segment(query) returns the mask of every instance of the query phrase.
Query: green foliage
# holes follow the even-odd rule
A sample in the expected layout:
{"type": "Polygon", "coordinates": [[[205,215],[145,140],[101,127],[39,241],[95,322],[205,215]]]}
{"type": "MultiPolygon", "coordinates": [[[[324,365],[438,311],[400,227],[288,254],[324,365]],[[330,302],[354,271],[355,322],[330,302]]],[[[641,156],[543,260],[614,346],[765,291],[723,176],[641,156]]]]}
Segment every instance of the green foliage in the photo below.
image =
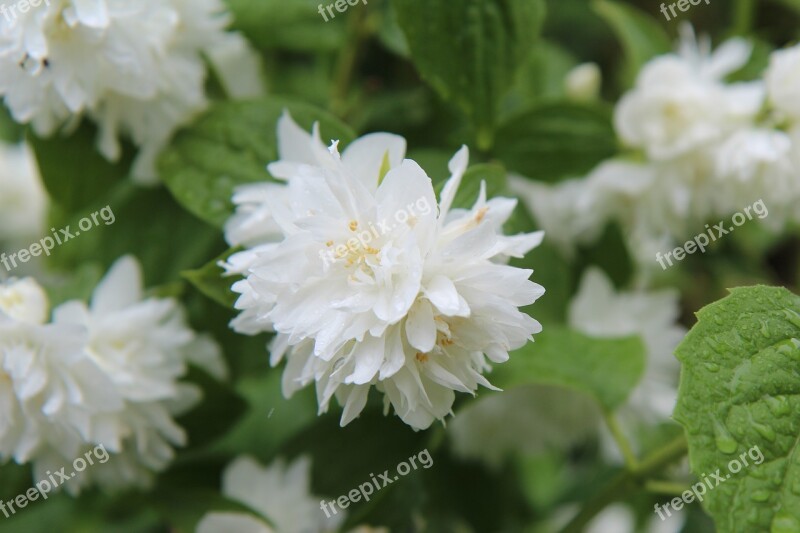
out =
{"type": "Polygon", "coordinates": [[[542,105],[510,120],[500,127],[494,152],[511,170],[540,181],[558,181],[565,178],[582,177],[599,163],[615,154],[617,149],[610,111],[601,105],[592,106],[566,103],[554,103],[542,105]]]}
{"type": "Polygon", "coordinates": [[[535,341],[512,353],[508,362],[496,366],[491,376],[493,385],[506,389],[514,386],[537,383],[564,386],[589,394],[608,412],[612,412],[623,403],[640,380],[644,367],[644,346],[638,338],[600,338],[590,337],[563,327],[551,326],[535,337],[535,341]]]}
{"type": "Polygon", "coordinates": [[[342,45],[345,37],[344,25],[335,20],[326,24],[318,11],[319,0],[225,0],[234,17],[233,28],[243,32],[254,44],[261,48],[275,48],[306,52],[333,51],[342,45]]]}
{"type": "Polygon", "coordinates": [[[674,416],[686,429],[693,472],[699,476],[719,471],[726,480],[707,494],[703,505],[714,518],[719,533],[750,531],[792,532],[800,530],[800,470],[796,456],[800,426],[800,298],[785,289],[757,286],[732,290],[729,296],[702,309],[698,314],[698,322],[675,352],[683,365],[678,402],[674,416]],[[733,460],[750,463],[737,474],[729,465],[733,460]],[[757,446],[764,459],[758,465],[758,454],[752,449],[757,446]]]}
{"type": "Polygon", "coordinates": [[[309,132],[314,122],[320,122],[323,143],[337,138],[344,145],[354,138],[352,131],[332,116],[309,105],[284,99],[273,98],[251,102],[231,102],[216,104],[201,118],[191,126],[178,134],[169,149],[164,152],[159,165],[160,174],[178,202],[196,216],[220,228],[233,212],[231,197],[236,186],[248,183],[269,181],[271,178],[265,169],[267,164],[278,159],[276,128],[278,120],[284,111],[289,111],[296,122],[309,132]]]}
{"type": "Polygon", "coordinates": [[[630,86],[641,67],[654,56],[670,52],[672,45],[662,25],[647,14],[640,10],[618,1],[612,0],[593,0],[593,6],[595,11],[611,26],[621,43],[625,53],[626,59],[622,72],[626,87],[630,86]]]}
{"type": "Polygon", "coordinates": [[[456,103],[476,126],[478,147],[485,149],[491,147],[498,103],[513,82],[517,71],[533,45],[544,16],[544,3],[540,0],[466,0],[458,6],[447,0],[395,0],[399,23],[406,35],[414,63],[423,78],[447,101],[456,103]]]}
{"type": "Polygon", "coordinates": [[[30,134],[28,140],[34,149],[42,180],[51,199],[64,212],[73,214],[101,201],[107,195],[126,177],[132,158],[129,150],[119,163],[113,163],[106,160],[95,148],[97,131],[91,124],[85,121],[77,131],[68,136],[58,134],[48,139],[42,139],[30,134]]]}
{"type": "Polygon", "coordinates": [[[231,285],[235,282],[235,278],[223,276],[224,271],[219,265],[220,262],[225,261],[232,255],[242,249],[237,247],[226,251],[222,254],[198,269],[183,271],[182,276],[196,287],[200,292],[226,308],[232,308],[237,297],[235,293],[231,291],[231,285]]]}

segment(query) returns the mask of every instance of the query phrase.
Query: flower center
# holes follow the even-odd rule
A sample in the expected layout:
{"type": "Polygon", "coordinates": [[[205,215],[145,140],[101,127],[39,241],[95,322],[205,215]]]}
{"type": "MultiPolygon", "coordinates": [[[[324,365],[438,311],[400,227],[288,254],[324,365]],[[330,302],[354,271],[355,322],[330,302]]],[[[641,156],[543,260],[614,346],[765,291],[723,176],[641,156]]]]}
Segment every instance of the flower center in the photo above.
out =
{"type": "Polygon", "coordinates": [[[22,295],[17,291],[12,290],[0,292],[0,310],[8,313],[15,307],[23,304],[24,302],[22,295]]]}

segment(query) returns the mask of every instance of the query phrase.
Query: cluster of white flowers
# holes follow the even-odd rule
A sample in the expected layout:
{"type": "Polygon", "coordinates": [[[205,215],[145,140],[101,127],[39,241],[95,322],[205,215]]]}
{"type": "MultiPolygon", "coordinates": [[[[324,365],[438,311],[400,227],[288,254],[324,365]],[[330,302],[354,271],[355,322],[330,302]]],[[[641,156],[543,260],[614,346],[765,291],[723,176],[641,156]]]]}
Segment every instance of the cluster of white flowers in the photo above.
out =
{"type": "Polygon", "coordinates": [[[16,243],[21,240],[39,237],[44,229],[45,211],[47,200],[39,175],[34,156],[26,144],[8,144],[0,142],[0,243],[16,243]]]}
{"type": "Polygon", "coordinates": [[[230,21],[220,0],[141,0],[133,3],[123,0],[51,0],[9,17],[0,17],[0,93],[15,119],[21,123],[31,123],[39,135],[51,135],[61,126],[73,127],[83,115],[91,117],[99,128],[98,148],[107,159],[116,160],[120,155],[119,135],[127,135],[141,149],[132,173],[143,181],[155,178],[154,159],[177,128],[206,106],[204,86],[206,75],[205,55],[214,64],[223,84],[232,96],[253,96],[262,92],[258,61],[242,36],[224,31],[230,21]]]}
{"type": "MultiPolygon", "coordinates": [[[[241,456],[228,465],[223,474],[222,493],[227,499],[240,503],[250,509],[254,514],[242,512],[209,512],[201,519],[195,533],[227,533],[231,531],[255,533],[331,533],[338,530],[347,516],[346,511],[341,510],[328,518],[320,509],[320,498],[310,493],[311,460],[303,455],[287,465],[283,459],[277,459],[265,468],[251,457],[241,456]]],[[[357,526],[348,533],[388,533],[388,529],[357,526]]]]}
{"type": "Polygon", "coordinates": [[[311,136],[284,114],[278,125],[280,160],[267,167],[272,175],[284,182],[250,186],[236,193],[237,212],[226,229],[231,244],[248,246],[225,265],[230,273],[244,273],[247,278],[232,285],[240,296],[235,307],[242,312],[231,325],[241,333],[277,332],[271,347],[271,364],[289,359],[282,385],[286,396],[314,381],[321,411],[326,411],[333,395],[344,405],[341,425],[351,422],[363,409],[373,385],[406,423],[421,430],[450,413],[456,391],[474,394],[479,385],[492,387],[483,375],[489,364],[506,362],[509,351],[523,346],[542,326],[517,308],[535,302],[544,289],[529,280],[532,271],[504,265],[509,257],[520,257],[542,242],[542,232],[507,237],[501,232],[517,201],[505,198],[486,199],[485,183],[472,209],[455,209],[452,204],[469,162],[467,148],[462,148],[449,163],[452,176],[443,187],[438,207],[430,177],[413,161],[404,158],[406,140],[393,134],[371,134],[354,141],[340,157],[336,142],[327,150],[316,126],[311,136]],[[334,261],[328,260],[329,251],[335,251],[334,261]]]}
{"type": "Polygon", "coordinates": [[[134,259],[126,256],[116,263],[94,291],[90,306],[81,301],[70,301],[55,308],[48,322],[49,302],[42,288],[31,278],[9,280],[0,286],[0,462],[12,458],[19,464],[33,463],[35,479],[47,479],[46,471],[57,471],[94,446],[103,445],[112,457],[107,463],[95,465],[77,476],[66,488],[72,492],[91,483],[114,489],[148,484],[153,472],[165,468],[174,456],[174,446],[185,445],[185,431],[172,419],[200,400],[198,388],[178,381],[186,372],[190,361],[222,379],[226,372],[218,348],[211,339],[198,335],[188,327],[181,308],[174,299],[143,299],[140,267],[134,259]]]}
{"type": "Polygon", "coordinates": [[[690,25],[683,26],[678,52],[657,57],[644,66],[633,89],[620,100],[615,111],[615,128],[624,145],[644,153],[643,163],[616,159],[603,163],[583,179],[574,179],[550,187],[519,177],[512,179],[516,188],[552,239],[568,250],[576,243],[593,242],[606,222],[613,218],[622,224],[632,254],[646,268],[654,268],[655,252],[663,251],[701,231],[706,222],[728,216],[762,198],[771,211],[765,223],[775,229],[782,228],[787,220],[800,220],[800,135],[800,46],[774,52],[762,80],[729,84],[725,78],[745,65],[751,54],[751,45],[739,38],[725,42],[712,53],[709,39],[696,40],[690,25]]]}
{"type": "Polygon", "coordinates": [[[337,531],[346,516],[344,510],[328,518],[320,509],[319,498],[311,494],[310,487],[311,460],[302,456],[289,465],[279,458],[266,467],[262,467],[253,457],[241,456],[234,461],[223,471],[222,494],[227,498],[242,504],[255,512],[259,517],[241,512],[209,512],[198,525],[195,533],[225,533],[231,531],[251,531],[255,533],[286,533],[297,532],[320,533],[337,531]]]}
{"type": "MultiPolygon", "coordinates": [[[[637,429],[654,426],[668,420],[677,399],[679,364],[672,354],[687,331],[679,323],[678,291],[617,291],[604,272],[591,267],[584,275],[577,293],[570,304],[568,322],[573,329],[589,336],[598,338],[640,336],[646,348],[646,361],[644,375],[626,403],[616,412],[627,433],[634,434],[637,429]]],[[[481,458],[496,466],[510,453],[535,454],[550,448],[567,446],[605,429],[601,414],[591,399],[562,389],[538,386],[519,388],[483,399],[464,409],[450,427],[454,448],[461,456],[481,458]]],[[[617,448],[606,433],[601,433],[604,454],[610,461],[622,461],[617,448]]]]}

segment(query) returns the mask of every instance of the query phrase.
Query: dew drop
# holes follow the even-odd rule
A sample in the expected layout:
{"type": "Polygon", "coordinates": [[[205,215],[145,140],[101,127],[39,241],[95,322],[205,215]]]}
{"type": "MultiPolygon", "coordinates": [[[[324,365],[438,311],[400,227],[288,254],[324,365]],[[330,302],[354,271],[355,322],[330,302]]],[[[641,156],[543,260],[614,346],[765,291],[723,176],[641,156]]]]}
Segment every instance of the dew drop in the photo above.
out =
{"type": "Polygon", "coordinates": [[[770,533],[800,533],[800,521],[795,516],[791,515],[786,511],[780,511],[772,520],[770,528],[770,533]]]}
{"type": "Polygon", "coordinates": [[[756,423],[753,426],[753,427],[759,435],[765,439],[770,442],[775,442],[776,438],[776,433],[771,427],[756,423]]]}
{"type": "Polygon", "coordinates": [[[720,369],[719,365],[715,363],[706,363],[705,366],[708,371],[714,373],[718,372],[720,369]]]}
{"type": "Polygon", "coordinates": [[[785,309],[784,314],[789,321],[794,325],[800,329],[800,315],[796,311],[789,309],[785,309]]]}
{"type": "Polygon", "coordinates": [[[790,413],[791,409],[789,402],[785,396],[774,397],[772,396],[766,396],[766,402],[768,407],[773,415],[777,417],[784,416],[790,413]]]}
{"type": "Polygon", "coordinates": [[[708,345],[712,350],[713,351],[717,353],[722,353],[721,346],[721,344],[717,341],[712,338],[713,337],[709,337],[705,339],[708,345]]]}
{"type": "Polygon", "coordinates": [[[769,500],[770,495],[769,491],[763,490],[759,490],[751,493],[751,499],[756,502],[765,502],[769,500]]]}
{"type": "Polygon", "coordinates": [[[715,437],[715,442],[717,447],[722,453],[730,455],[736,452],[738,448],[738,443],[727,430],[723,424],[716,420],[714,421],[715,437]]]}
{"type": "Polygon", "coordinates": [[[763,336],[769,338],[771,335],[771,333],[766,322],[762,321],[760,331],[763,336]]]}

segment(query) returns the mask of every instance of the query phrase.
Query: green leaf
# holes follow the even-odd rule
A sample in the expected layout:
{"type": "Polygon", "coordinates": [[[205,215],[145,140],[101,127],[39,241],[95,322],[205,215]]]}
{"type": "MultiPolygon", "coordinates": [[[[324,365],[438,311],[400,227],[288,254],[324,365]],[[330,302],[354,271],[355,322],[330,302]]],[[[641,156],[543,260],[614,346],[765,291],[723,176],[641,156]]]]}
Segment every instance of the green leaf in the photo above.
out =
{"type": "Polygon", "coordinates": [[[420,74],[446,101],[455,103],[476,125],[478,146],[483,149],[491,147],[498,103],[513,83],[517,70],[529,52],[538,34],[544,18],[545,6],[542,0],[465,0],[454,6],[452,0],[394,0],[400,25],[408,41],[413,61],[420,74]]]}
{"type": "Polygon", "coordinates": [[[800,0],[773,0],[773,2],[780,4],[788,8],[793,10],[798,13],[800,13],[800,0]]]}
{"type": "Polygon", "coordinates": [[[671,42],[662,25],[648,14],[641,10],[614,0],[596,0],[592,3],[594,9],[611,27],[621,42],[626,58],[625,66],[623,72],[623,78],[627,86],[631,85],[642,66],[653,57],[670,52],[672,48],[671,42]]]}
{"type": "Polygon", "coordinates": [[[617,153],[616,137],[612,123],[610,110],[602,106],[594,106],[566,103],[555,103],[542,105],[503,124],[498,131],[495,153],[510,169],[533,179],[552,182],[565,178],[583,176],[602,161],[617,153]]]}
{"type": "Polygon", "coordinates": [[[243,32],[255,46],[263,48],[277,48],[305,52],[335,51],[343,44],[345,37],[345,28],[342,15],[334,10],[339,17],[326,23],[318,11],[319,4],[329,5],[332,1],[308,0],[225,0],[234,18],[233,29],[243,32]]]}
{"type": "MultiPolygon", "coordinates": [[[[248,453],[266,464],[274,458],[277,451],[283,444],[300,432],[317,422],[317,401],[312,387],[300,390],[288,399],[284,398],[281,389],[281,382],[284,368],[280,367],[258,375],[253,371],[239,379],[236,385],[237,392],[248,401],[249,408],[246,414],[224,437],[213,449],[217,452],[233,456],[242,453],[248,453]]],[[[264,341],[260,346],[262,367],[267,368],[269,356],[264,341]]]]}
{"type": "Polygon", "coordinates": [[[504,99],[503,104],[504,111],[511,115],[531,108],[545,100],[551,100],[562,99],[565,94],[565,79],[567,75],[578,63],[577,59],[566,49],[553,42],[543,40],[532,50],[519,72],[516,82],[504,99]]]}
{"type": "Polygon", "coordinates": [[[28,134],[28,140],[33,148],[43,183],[52,201],[66,214],[75,214],[96,202],[118,185],[128,174],[128,169],[132,160],[132,152],[129,148],[118,163],[108,162],[95,148],[96,128],[86,120],[77,131],[66,137],[58,134],[46,139],[39,138],[32,134],[28,134]]]}
{"type": "Polygon", "coordinates": [[[683,364],[677,406],[673,416],[686,429],[692,470],[700,476],[719,471],[724,479],[730,472],[730,477],[707,493],[703,505],[712,516],[720,533],[747,531],[798,532],[800,527],[800,389],[800,298],[783,288],[756,286],[733,289],[729,296],[702,309],[698,314],[698,322],[677,349],[676,355],[683,364]],[[745,462],[749,463],[735,474],[733,461],[745,462]]]}
{"type": "Polygon", "coordinates": [[[74,234],[78,230],[80,234],[56,247],[48,259],[50,265],[65,271],[74,271],[87,262],[96,262],[105,271],[118,258],[127,254],[134,254],[142,264],[147,285],[151,287],[179,280],[181,271],[206,262],[211,255],[225,246],[218,232],[180,208],[165,188],[143,189],[124,181],[92,207],[85,208],[68,218],[55,222],[55,228],[69,227],[69,231],[74,234]],[[107,222],[98,216],[99,225],[94,225],[87,231],[79,231],[80,219],[91,221],[88,216],[107,205],[114,217],[107,217],[107,222]]]}
{"type": "Polygon", "coordinates": [[[210,261],[201,268],[182,272],[182,276],[205,295],[226,308],[233,308],[237,295],[231,291],[231,287],[236,278],[234,277],[223,277],[224,271],[219,265],[219,261],[226,261],[231,255],[242,250],[238,247],[228,250],[219,256],[210,261]]]}
{"type": "Polygon", "coordinates": [[[769,64],[771,54],[774,50],[774,46],[766,41],[755,38],[748,39],[753,46],[753,50],[746,64],[736,71],[726,77],[726,81],[733,83],[734,82],[759,80],[763,75],[769,64]]]}
{"type": "Polygon", "coordinates": [[[310,132],[313,122],[320,122],[323,142],[338,138],[343,145],[354,138],[353,132],[329,113],[302,103],[282,99],[273,98],[246,102],[228,102],[215,105],[191,127],[181,131],[162,155],[159,162],[160,175],[178,202],[195,215],[220,228],[233,212],[231,197],[236,186],[247,183],[269,181],[270,177],[264,167],[278,158],[276,128],[277,122],[284,110],[288,110],[299,125],[310,132]]]}
{"type": "Polygon", "coordinates": [[[0,105],[0,142],[16,143],[22,140],[24,136],[24,127],[16,123],[10,114],[9,110],[4,106],[0,105]]]}
{"type": "Polygon", "coordinates": [[[196,385],[203,393],[202,402],[177,420],[178,424],[185,429],[188,435],[188,450],[196,450],[205,446],[224,436],[235,424],[245,412],[247,407],[246,401],[241,397],[227,384],[221,382],[202,371],[193,367],[184,381],[196,385]]]}
{"type": "Polygon", "coordinates": [[[489,378],[492,383],[500,388],[507,389],[515,386],[538,383],[563,386],[587,393],[597,400],[602,407],[610,412],[624,403],[641,378],[645,363],[645,348],[639,337],[617,338],[602,338],[590,337],[563,327],[549,326],[541,333],[535,336],[535,341],[512,353],[508,362],[495,366],[489,378]]]}
{"type": "MultiPolygon", "coordinates": [[[[502,166],[495,164],[478,164],[467,168],[453,202],[453,208],[471,209],[480,195],[481,182],[486,182],[486,195],[489,199],[496,196],[510,196],[507,192],[506,172],[502,166]]],[[[437,196],[439,196],[447,180],[442,180],[436,184],[437,196]]]]}

